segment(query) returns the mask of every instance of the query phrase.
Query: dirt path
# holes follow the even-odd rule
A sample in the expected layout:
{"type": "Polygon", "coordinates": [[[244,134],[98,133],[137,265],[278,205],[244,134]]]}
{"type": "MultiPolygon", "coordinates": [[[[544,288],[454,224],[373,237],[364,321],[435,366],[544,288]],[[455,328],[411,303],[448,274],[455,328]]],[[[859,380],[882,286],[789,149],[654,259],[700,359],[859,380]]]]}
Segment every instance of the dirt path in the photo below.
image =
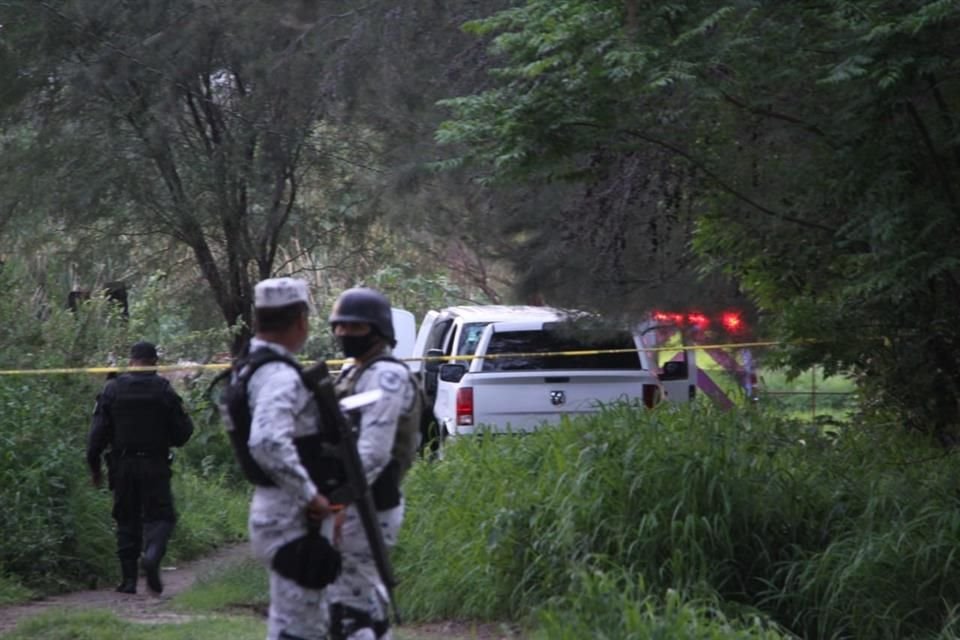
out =
{"type": "Polygon", "coordinates": [[[158,597],[147,590],[143,577],[139,580],[138,593],[134,595],[116,593],[111,586],[97,590],[78,591],[21,604],[0,607],[0,635],[12,630],[19,621],[52,609],[106,609],[126,620],[157,623],[181,621],[188,617],[171,611],[166,606],[172,597],[186,590],[210,567],[237,562],[250,555],[248,545],[244,543],[222,549],[210,556],[176,566],[163,566],[161,575],[164,585],[164,593],[158,597]]]}
{"type": "MultiPolygon", "coordinates": [[[[190,588],[199,577],[206,575],[211,568],[240,562],[249,557],[249,547],[246,542],[219,550],[210,556],[176,566],[164,566],[162,574],[164,592],[160,597],[149,593],[141,576],[138,585],[138,593],[134,595],[119,594],[110,587],[97,590],[77,591],[17,605],[0,606],[0,638],[10,631],[22,620],[54,609],[85,610],[105,609],[125,620],[150,623],[166,623],[181,622],[192,618],[189,614],[176,613],[167,606],[172,597],[190,588]]],[[[517,632],[496,624],[475,624],[450,621],[401,626],[402,637],[415,637],[424,640],[449,640],[461,638],[480,640],[514,640],[521,637],[517,632]]]]}

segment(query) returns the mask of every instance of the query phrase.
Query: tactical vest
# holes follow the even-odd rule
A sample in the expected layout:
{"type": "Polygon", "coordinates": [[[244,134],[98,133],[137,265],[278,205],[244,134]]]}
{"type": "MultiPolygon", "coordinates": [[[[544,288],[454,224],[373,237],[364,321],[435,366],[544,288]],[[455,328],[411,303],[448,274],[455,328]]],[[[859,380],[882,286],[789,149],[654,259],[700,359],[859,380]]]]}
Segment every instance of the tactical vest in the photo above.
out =
{"type": "MultiPolygon", "coordinates": [[[[246,479],[257,486],[277,486],[250,455],[249,442],[252,419],[249,402],[248,387],[249,380],[260,367],[271,362],[282,362],[294,368],[301,377],[305,387],[309,390],[309,384],[303,377],[302,366],[292,358],[268,348],[260,348],[237,360],[231,368],[231,380],[217,402],[237,461],[246,479]]],[[[301,463],[321,494],[329,498],[346,483],[346,474],[338,451],[339,437],[335,430],[319,423],[317,433],[299,437],[293,439],[301,463]]]]}
{"type": "MultiPolygon", "coordinates": [[[[415,459],[420,443],[420,417],[423,405],[423,394],[419,381],[408,369],[408,376],[414,388],[413,404],[399,418],[395,437],[391,452],[391,461],[370,488],[376,509],[383,510],[397,506],[400,500],[399,485],[415,459]]],[[[385,361],[400,363],[406,368],[406,364],[392,356],[384,354],[356,366],[345,369],[341,372],[336,384],[337,397],[341,398],[355,394],[357,383],[364,372],[376,362],[385,361]]]]}
{"type": "Polygon", "coordinates": [[[170,446],[167,421],[171,418],[170,400],[167,393],[169,384],[164,378],[152,373],[125,373],[120,375],[111,382],[111,390],[108,408],[113,430],[112,450],[119,455],[130,453],[154,455],[159,457],[167,455],[170,446]]]}

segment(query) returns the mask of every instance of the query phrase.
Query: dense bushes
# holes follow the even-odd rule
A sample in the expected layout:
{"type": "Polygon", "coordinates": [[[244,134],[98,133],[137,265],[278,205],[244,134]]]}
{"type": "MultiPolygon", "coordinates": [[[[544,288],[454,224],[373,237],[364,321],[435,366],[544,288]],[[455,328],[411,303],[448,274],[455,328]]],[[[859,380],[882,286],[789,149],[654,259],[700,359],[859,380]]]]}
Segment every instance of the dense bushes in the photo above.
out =
{"type": "Polygon", "coordinates": [[[595,637],[646,637],[651,628],[650,607],[680,620],[696,611],[703,635],[730,624],[741,630],[779,627],[805,637],[901,638],[943,633],[953,622],[953,606],[960,601],[960,584],[953,576],[960,539],[960,522],[951,457],[889,427],[850,426],[832,440],[793,424],[749,412],[720,414],[703,408],[678,411],[666,407],[650,413],[620,408],[527,436],[478,438],[455,442],[441,463],[417,466],[407,483],[408,517],[398,555],[404,605],[423,617],[538,618],[547,629],[595,624],[595,637]],[[618,602],[616,616],[606,608],[618,602]]]}
{"type": "MultiPolygon", "coordinates": [[[[112,581],[116,571],[110,493],[91,487],[84,457],[87,432],[96,394],[103,383],[103,376],[78,373],[37,375],[11,373],[11,370],[92,366],[120,360],[135,337],[154,338],[136,318],[125,322],[102,299],[85,303],[75,314],[38,300],[16,263],[6,263],[0,271],[0,285],[6,293],[0,300],[0,367],[6,374],[0,376],[0,602],[23,598],[27,589],[46,591],[85,586],[103,576],[112,581]]],[[[208,420],[200,382],[180,388],[193,415],[198,430],[174,463],[174,491],[181,517],[170,551],[170,559],[189,557],[244,534],[247,486],[233,478],[234,465],[225,436],[217,424],[208,420]]],[[[144,318],[151,317],[141,305],[136,307],[144,318]]]]}
{"type": "MultiPolygon", "coordinates": [[[[44,591],[87,585],[101,575],[112,581],[116,568],[110,494],[91,487],[84,457],[86,434],[95,395],[101,381],[88,377],[4,377],[0,379],[0,513],[0,577],[0,599],[21,593],[11,587],[17,583],[44,591]]],[[[174,464],[174,489],[180,521],[172,543],[170,559],[195,556],[219,544],[242,537],[245,529],[247,485],[232,482],[226,457],[216,444],[221,436],[212,433],[217,427],[197,418],[197,434],[174,464]]]]}

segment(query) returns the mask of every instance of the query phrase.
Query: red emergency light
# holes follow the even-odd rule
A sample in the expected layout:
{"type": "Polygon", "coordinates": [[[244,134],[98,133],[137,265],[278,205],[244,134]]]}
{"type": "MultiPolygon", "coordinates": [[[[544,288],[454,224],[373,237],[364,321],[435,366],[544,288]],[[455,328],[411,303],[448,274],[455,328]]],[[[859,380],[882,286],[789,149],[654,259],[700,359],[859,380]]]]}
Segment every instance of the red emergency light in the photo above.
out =
{"type": "Polygon", "coordinates": [[[654,311],[651,315],[653,320],[660,323],[670,324],[679,327],[688,326],[704,332],[715,322],[725,331],[732,334],[740,333],[746,330],[746,324],[740,311],[726,311],[712,318],[701,312],[689,312],[685,313],[658,311],[654,311]]]}
{"type": "Polygon", "coordinates": [[[707,329],[710,325],[710,320],[705,314],[697,312],[687,314],[687,322],[691,325],[702,331],[707,329]]]}
{"type": "Polygon", "coordinates": [[[671,313],[659,311],[655,311],[652,315],[655,321],[673,324],[681,326],[685,323],[685,318],[684,314],[676,313],[671,313]]]}
{"type": "Polygon", "coordinates": [[[720,323],[728,333],[738,333],[742,331],[745,326],[740,312],[728,311],[721,314],[720,323]]]}

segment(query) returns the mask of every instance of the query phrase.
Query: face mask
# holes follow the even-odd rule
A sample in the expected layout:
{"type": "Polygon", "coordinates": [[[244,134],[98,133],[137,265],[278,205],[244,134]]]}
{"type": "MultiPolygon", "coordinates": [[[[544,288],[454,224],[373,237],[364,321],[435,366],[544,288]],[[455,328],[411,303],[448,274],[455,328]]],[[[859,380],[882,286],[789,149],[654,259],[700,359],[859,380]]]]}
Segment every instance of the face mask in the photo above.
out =
{"type": "Polygon", "coordinates": [[[370,333],[360,336],[338,336],[337,340],[345,357],[352,358],[361,357],[370,351],[375,345],[378,339],[377,335],[372,330],[370,333]]]}

